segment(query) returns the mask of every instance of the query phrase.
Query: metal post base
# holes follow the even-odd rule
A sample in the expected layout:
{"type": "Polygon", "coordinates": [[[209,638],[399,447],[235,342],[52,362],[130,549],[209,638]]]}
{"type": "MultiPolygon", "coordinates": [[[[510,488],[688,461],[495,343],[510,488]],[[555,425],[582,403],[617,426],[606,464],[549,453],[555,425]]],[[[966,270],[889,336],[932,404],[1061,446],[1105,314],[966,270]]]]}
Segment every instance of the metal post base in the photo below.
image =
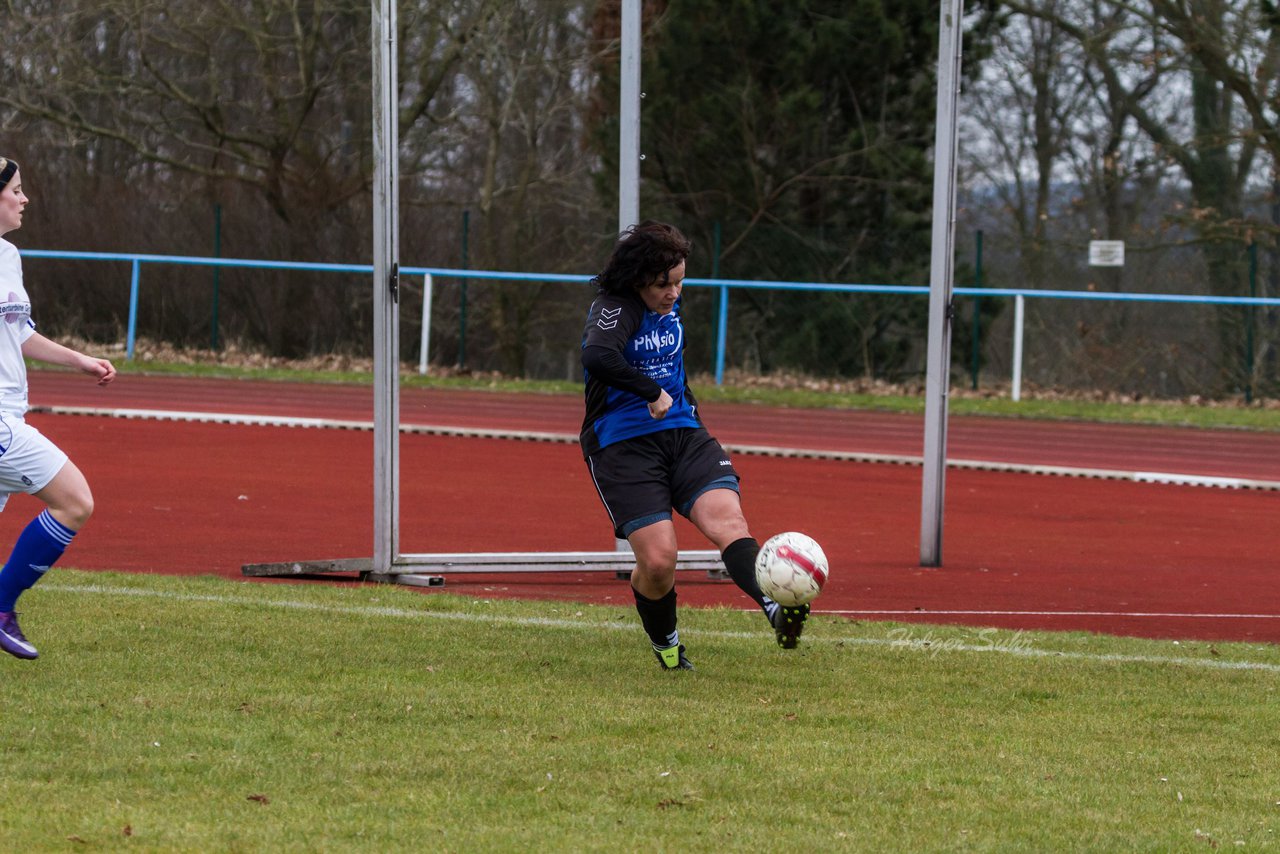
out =
{"type": "MultiPolygon", "coordinates": [[[[410,554],[400,555],[387,572],[374,572],[372,558],[360,558],[242,565],[242,575],[256,577],[280,577],[345,573],[355,573],[363,580],[397,583],[423,587],[443,587],[448,574],[484,574],[612,571],[617,579],[629,579],[635,558],[630,552],[608,551],[582,551],[578,552],[497,552],[410,554]]],[[[678,552],[676,571],[705,571],[710,579],[726,581],[729,577],[718,552],[713,550],[692,550],[678,552]]]]}

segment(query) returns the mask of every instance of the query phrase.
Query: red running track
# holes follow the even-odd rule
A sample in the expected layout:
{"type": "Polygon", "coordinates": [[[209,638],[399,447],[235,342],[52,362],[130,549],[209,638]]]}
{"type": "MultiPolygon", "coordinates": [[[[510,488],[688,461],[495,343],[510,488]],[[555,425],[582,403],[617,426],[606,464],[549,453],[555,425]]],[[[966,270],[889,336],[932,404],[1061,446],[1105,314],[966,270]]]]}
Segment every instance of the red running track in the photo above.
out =
{"type": "MultiPolygon", "coordinates": [[[[948,458],[1027,466],[1062,466],[1080,469],[1154,472],[1267,481],[1280,485],[1280,432],[1270,433],[970,417],[952,417],[948,427],[948,458]]],[[[373,392],[369,386],[296,384],[257,381],[125,376],[104,390],[71,373],[44,371],[33,374],[31,403],[35,407],[98,407],[120,409],[173,410],[370,422],[373,392]]],[[[915,415],[858,411],[780,409],[742,404],[714,404],[703,409],[711,430],[722,442],[743,446],[771,446],[861,454],[920,457],[923,446],[923,419],[915,415]]],[[[582,416],[582,401],[574,395],[517,395],[486,392],[404,389],[401,393],[401,419],[404,424],[569,434],[577,436],[582,416]]]]}
{"type": "MultiPolygon", "coordinates": [[[[834,570],[816,611],[853,617],[1022,628],[1072,629],[1154,637],[1280,641],[1274,529],[1280,493],[969,470],[948,472],[943,569],[919,568],[920,467],[740,454],[747,514],[758,536],[786,529],[806,530],[824,543],[834,570]]],[[[82,568],[171,573],[212,573],[240,579],[242,564],[369,556],[372,542],[372,434],[368,432],[42,414],[29,418],[70,453],[92,482],[99,510],[64,562],[82,568]]],[[[403,552],[583,550],[613,548],[612,536],[575,444],[406,434],[401,441],[403,552]]],[[[1111,460],[1127,468],[1280,481],[1280,436],[1239,432],[1065,425],[991,419],[954,419],[950,427],[949,456],[1097,468],[1111,460]]],[[[369,420],[369,388],[125,376],[106,390],[71,374],[34,372],[32,405],[176,410],[369,420]]],[[[918,417],[714,405],[704,415],[724,442],[920,455],[918,417]]],[[[402,400],[405,422],[575,433],[581,405],[574,397],[407,391],[402,400]]],[[[627,586],[605,573],[449,577],[447,589],[460,593],[630,603],[627,586]]],[[[732,585],[688,572],[678,586],[684,604],[748,604],[732,585]]],[[[39,506],[32,498],[15,495],[3,517],[3,536],[12,539],[39,506]]],[[[704,548],[692,528],[681,524],[683,546],[704,548]]]]}

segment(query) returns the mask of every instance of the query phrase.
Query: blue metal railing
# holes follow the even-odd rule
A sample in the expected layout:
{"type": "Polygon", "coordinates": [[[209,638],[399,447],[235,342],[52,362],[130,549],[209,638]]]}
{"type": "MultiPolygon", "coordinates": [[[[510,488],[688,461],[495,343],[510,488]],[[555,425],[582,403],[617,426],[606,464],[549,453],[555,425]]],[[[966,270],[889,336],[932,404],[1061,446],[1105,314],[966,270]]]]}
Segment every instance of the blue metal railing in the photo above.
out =
{"type": "MultiPolygon", "coordinates": [[[[24,258],[100,261],[129,263],[131,271],[126,357],[132,360],[135,344],[141,269],[142,264],[162,264],[215,267],[373,274],[373,265],[299,262],[124,253],[84,252],[28,249],[21,252],[24,258]]],[[[722,383],[727,342],[729,292],[730,288],[822,292],[929,295],[928,286],[864,284],[838,284],[711,278],[687,278],[685,285],[720,288],[716,349],[716,384],[722,383]]],[[[954,287],[955,296],[1093,300],[1125,302],[1180,303],[1246,306],[1280,306],[1280,298],[1244,297],[1148,293],[1120,293],[1089,291],[954,287]]],[[[587,275],[540,273],[521,273],[449,268],[401,266],[400,275],[417,275],[472,280],[559,282],[587,283],[592,277],[587,275]]]]}

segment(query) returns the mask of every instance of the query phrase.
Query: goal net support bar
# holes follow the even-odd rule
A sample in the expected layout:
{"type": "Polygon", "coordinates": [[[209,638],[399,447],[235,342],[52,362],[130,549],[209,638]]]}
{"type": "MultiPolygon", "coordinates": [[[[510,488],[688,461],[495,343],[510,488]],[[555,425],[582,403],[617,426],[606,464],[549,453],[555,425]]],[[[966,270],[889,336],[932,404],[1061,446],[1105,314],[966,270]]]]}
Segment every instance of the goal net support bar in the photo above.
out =
{"type": "MultiPolygon", "coordinates": [[[[386,569],[376,568],[373,560],[365,558],[251,564],[241,567],[244,576],[259,577],[307,576],[333,573],[354,574],[365,580],[435,587],[443,586],[447,575],[470,574],[577,572],[612,572],[617,577],[628,576],[636,563],[630,551],[567,551],[563,552],[475,552],[402,554],[386,569]]],[[[705,571],[710,578],[723,579],[727,577],[719,553],[714,550],[682,550],[678,555],[676,571],[705,571]]]]}

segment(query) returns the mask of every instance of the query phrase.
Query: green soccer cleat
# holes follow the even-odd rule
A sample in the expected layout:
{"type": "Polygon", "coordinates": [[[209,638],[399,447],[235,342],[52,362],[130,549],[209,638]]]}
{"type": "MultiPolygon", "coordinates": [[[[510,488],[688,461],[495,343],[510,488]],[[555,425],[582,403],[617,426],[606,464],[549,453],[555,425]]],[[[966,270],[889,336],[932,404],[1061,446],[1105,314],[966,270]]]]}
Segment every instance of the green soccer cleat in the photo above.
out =
{"type": "Polygon", "coordinates": [[[779,646],[784,649],[794,649],[797,645],[810,609],[808,603],[797,606],[778,606],[771,619],[779,646]]]}
{"type": "Polygon", "coordinates": [[[695,668],[685,654],[685,648],[682,644],[661,649],[655,648],[654,652],[663,670],[694,670],[695,668]]]}

